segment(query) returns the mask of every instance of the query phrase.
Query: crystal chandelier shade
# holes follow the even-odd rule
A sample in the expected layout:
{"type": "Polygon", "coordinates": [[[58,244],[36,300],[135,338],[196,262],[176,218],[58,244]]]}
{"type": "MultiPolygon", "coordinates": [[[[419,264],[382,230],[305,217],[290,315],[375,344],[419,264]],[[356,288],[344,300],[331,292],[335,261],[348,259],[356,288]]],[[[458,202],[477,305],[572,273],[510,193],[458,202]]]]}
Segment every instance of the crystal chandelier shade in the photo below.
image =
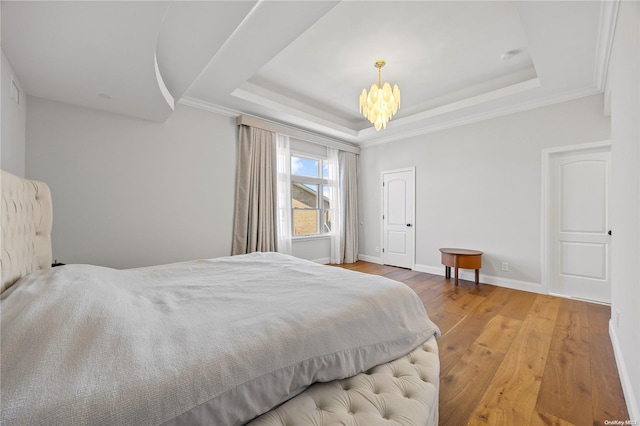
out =
{"type": "Polygon", "coordinates": [[[363,89],[359,99],[360,111],[374,126],[377,132],[386,126],[391,117],[396,114],[400,106],[400,91],[396,83],[392,89],[390,84],[386,81],[383,86],[381,83],[381,69],[387,62],[381,59],[375,62],[374,65],[378,70],[378,84],[373,83],[368,94],[365,88],[363,89]]]}

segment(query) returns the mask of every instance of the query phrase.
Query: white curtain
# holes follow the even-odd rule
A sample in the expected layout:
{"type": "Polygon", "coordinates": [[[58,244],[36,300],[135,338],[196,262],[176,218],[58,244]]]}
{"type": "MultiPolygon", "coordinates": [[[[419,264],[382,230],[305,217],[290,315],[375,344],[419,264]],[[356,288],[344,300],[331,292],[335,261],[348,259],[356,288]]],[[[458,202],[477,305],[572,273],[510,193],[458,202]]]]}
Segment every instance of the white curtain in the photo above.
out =
{"type": "Polygon", "coordinates": [[[327,152],[327,159],[329,167],[329,175],[328,182],[330,190],[332,231],[331,246],[331,256],[330,260],[332,264],[353,263],[357,261],[358,249],[358,223],[357,200],[357,154],[341,151],[328,147],[327,152]]]}
{"type": "Polygon", "coordinates": [[[327,147],[328,182],[330,203],[331,237],[331,247],[330,262],[334,264],[339,264],[343,263],[344,231],[342,201],[340,186],[339,151],[331,147],[327,147]]]}
{"type": "Polygon", "coordinates": [[[277,170],[277,209],[278,213],[277,234],[277,248],[278,252],[286,254],[292,254],[291,195],[291,180],[290,139],[288,135],[276,134],[277,170]]]}

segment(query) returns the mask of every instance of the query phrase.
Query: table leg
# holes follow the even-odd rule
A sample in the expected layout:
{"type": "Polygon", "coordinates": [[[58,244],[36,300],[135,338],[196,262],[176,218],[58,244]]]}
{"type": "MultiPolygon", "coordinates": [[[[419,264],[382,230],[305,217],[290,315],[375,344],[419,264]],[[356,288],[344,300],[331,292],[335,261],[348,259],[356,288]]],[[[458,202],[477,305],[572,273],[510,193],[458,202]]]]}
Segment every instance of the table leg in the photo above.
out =
{"type": "Polygon", "coordinates": [[[479,283],[479,269],[476,269],[475,272],[475,284],[478,285],[479,283]]]}
{"type": "Polygon", "coordinates": [[[449,266],[445,266],[445,279],[450,279],[451,277],[451,268],[449,266]]]}
{"type": "Polygon", "coordinates": [[[458,256],[454,256],[454,260],[455,276],[455,286],[458,286],[458,265],[458,256]]]}

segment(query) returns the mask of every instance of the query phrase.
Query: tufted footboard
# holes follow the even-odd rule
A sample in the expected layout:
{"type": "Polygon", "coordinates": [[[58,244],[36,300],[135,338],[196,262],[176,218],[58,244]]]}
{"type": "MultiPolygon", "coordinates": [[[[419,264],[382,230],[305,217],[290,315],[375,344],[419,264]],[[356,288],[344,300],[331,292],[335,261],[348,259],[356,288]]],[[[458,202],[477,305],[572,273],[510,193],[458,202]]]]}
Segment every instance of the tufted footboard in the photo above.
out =
{"type": "Polygon", "coordinates": [[[346,425],[372,426],[392,424],[406,426],[415,426],[438,425],[439,360],[437,343],[435,337],[430,339],[407,355],[394,361],[375,367],[368,371],[349,378],[325,383],[316,383],[301,394],[251,422],[249,426],[301,426],[346,425]]]}

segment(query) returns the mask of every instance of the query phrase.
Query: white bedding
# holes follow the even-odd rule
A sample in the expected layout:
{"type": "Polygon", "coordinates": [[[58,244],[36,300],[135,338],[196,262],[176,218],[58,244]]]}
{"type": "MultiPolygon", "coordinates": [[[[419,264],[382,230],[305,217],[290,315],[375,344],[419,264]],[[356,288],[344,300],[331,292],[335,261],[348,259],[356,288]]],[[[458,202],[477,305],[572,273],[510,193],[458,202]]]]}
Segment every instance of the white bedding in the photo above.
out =
{"type": "Polygon", "coordinates": [[[347,377],[406,354],[439,331],[429,319],[419,298],[406,285],[383,278],[316,264],[272,252],[125,270],[118,270],[86,265],[69,265],[28,274],[1,296],[1,425],[118,425],[199,424],[230,425],[243,424],[314,382],[347,377]]]}

